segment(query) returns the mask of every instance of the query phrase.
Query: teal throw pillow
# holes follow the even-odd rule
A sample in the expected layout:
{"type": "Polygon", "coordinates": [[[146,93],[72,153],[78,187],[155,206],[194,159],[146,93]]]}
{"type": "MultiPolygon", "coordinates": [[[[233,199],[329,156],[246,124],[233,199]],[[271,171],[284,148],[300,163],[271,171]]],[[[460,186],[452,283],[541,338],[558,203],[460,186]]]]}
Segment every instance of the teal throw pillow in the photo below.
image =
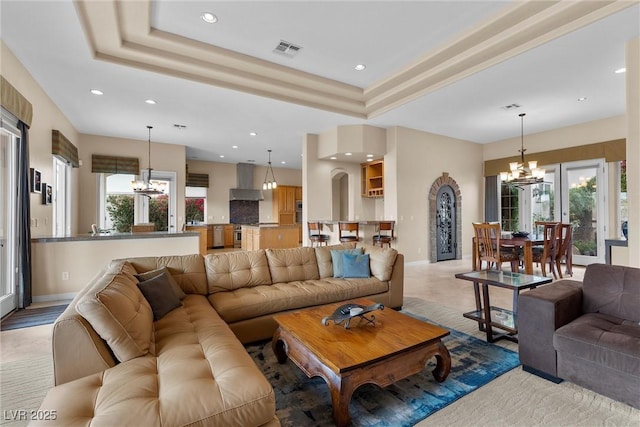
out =
{"type": "Polygon", "coordinates": [[[351,254],[358,255],[363,253],[363,249],[361,247],[359,248],[339,250],[330,250],[332,260],[333,270],[333,278],[343,278],[343,259],[342,257],[343,253],[347,253],[351,254]]]}
{"type": "Polygon", "coordinates": [[[369,254],[356,254],[342,253],[343,261],[343,278],[369,278],[370,276],[369,254]]]}

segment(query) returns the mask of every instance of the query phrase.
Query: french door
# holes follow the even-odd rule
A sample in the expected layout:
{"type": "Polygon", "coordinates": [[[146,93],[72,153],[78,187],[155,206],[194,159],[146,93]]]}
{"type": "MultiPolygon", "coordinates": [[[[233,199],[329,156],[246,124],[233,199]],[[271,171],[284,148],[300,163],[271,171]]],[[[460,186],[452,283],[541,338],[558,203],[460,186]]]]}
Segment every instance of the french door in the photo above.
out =
{"type": "Polygon", "coordinates": [[[545,183],[528,186],[523,193],[521,208],[524,213],[521,226],[526,230],[532,230],[535,238],[536,232],[534,225],[535,221],[557,221],[573,224],[573,263],[580,265],[586,265],[597,262],[604,263],[604,243],[607,220],[605,190],[607,186],[605,169],[606,165],[603,158],[545,166],[545,183]]]}
{"type": "Polygon", "coordinates": [[[18,263],[17,250],[18,245],[17,240],[18,231],[17,226],[17,186],[18,144],[19,138],[17,129],[14,130],[4,122],[0,128],[0,318],[17,308],[17,267],[18,263]]]}

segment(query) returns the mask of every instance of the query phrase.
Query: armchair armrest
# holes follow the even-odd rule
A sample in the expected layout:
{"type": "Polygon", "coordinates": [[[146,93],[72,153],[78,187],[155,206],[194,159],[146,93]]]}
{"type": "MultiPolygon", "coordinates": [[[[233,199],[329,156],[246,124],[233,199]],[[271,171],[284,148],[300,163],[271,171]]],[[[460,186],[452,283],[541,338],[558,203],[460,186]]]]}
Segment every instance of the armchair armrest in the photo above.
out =
{"type": "Polygon", "coordinates": [[[582,282],[571,280],[560,280],[560,281],[520,294],[518,302],[518,315],[517,319],[519,350],[519,356],[524,370],[537,374],[553,381],[559,382],[557,375],[556,352],[553,346],[553,337],[555,330],[577,318],[582,314],[582,282]]]}

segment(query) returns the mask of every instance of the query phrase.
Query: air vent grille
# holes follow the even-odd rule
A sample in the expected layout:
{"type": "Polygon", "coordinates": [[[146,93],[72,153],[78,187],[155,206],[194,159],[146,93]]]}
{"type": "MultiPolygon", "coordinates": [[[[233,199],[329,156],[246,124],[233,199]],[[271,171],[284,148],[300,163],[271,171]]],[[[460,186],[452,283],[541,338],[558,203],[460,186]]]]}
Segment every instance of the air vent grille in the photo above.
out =
{"type": "Polygon", "coordinates": [[[514,110],[522,107],[521,106],[521,105],[513,103],[514,104],[511,104],[501,107],[503,110],[508,111],[514,110]]]}
{"type": "Polygon", "coordinates": [[[302,48],[301,46],[282,40],[281,40],[278,45],[274,48],[273,52],[279,54],[289,57],[294,57],[299,53],[302,48]]]}

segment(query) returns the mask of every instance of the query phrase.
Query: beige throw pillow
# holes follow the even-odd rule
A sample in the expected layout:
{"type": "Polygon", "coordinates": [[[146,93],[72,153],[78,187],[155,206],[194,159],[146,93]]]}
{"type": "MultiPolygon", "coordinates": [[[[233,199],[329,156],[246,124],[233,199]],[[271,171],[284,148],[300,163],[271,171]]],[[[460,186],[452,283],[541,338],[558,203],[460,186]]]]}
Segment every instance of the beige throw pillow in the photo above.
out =
{"type": "Polygon", "coordinates": [[[370,266],[371,274],[379,280],[384,281],[389,281],[391,277],[395,261],[398,253],[396,249],[390,248],[381,248],[376,246],[365,244],[358,244],[357,246],[363,248],[365,254],[370,254],[370,266]]]}
{"type": "Polygon", "coordinates": [[[76,309],[91,325],[94,329],[107,343],[119,361],[123,362],[148,354],[153,328],[153,314],[149,304],[137,286],[137,279],[127,272],[127,262],[119,268],[114,266],[108,270],[94,289],[83,296],[76,305],[76,309]]]}

